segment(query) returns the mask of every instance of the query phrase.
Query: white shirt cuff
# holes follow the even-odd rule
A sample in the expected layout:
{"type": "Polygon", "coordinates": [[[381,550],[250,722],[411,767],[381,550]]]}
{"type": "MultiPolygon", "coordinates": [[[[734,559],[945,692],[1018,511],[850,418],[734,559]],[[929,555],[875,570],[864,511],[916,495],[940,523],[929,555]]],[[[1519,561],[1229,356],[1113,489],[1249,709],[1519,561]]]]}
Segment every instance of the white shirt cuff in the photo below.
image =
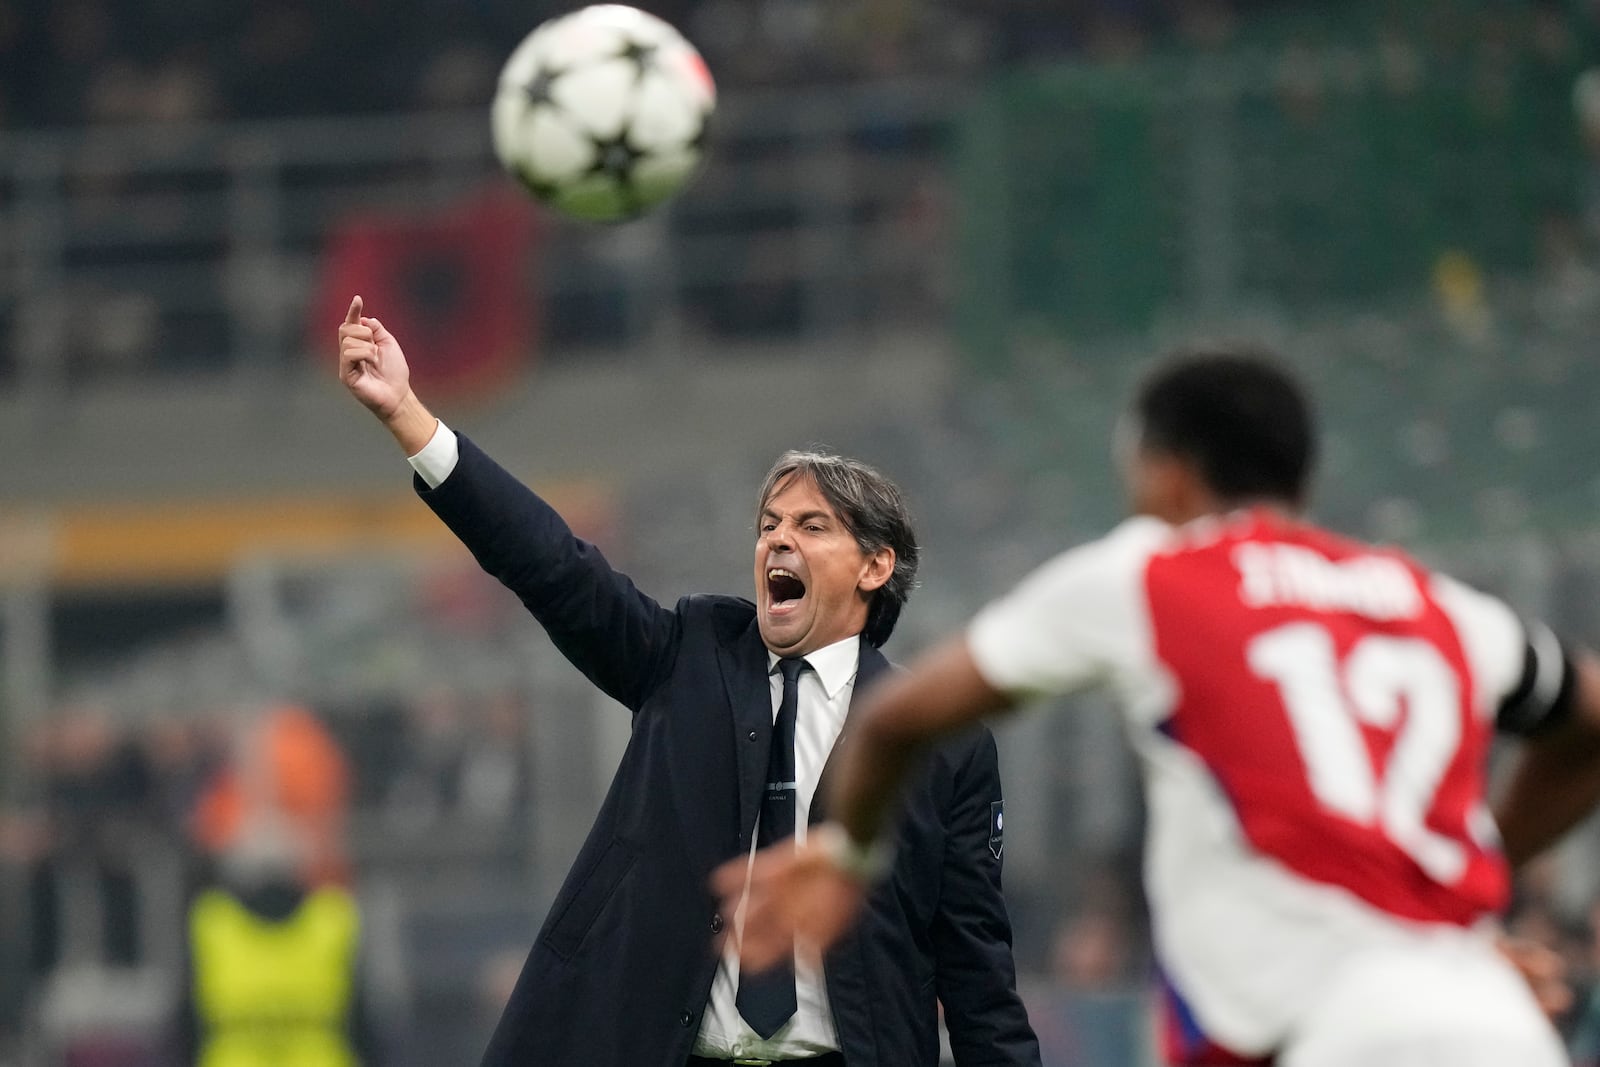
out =
{"type": "Polygon", "coordinates": [[[457,435],[439,419],[434,434],[426,445],[416,454],[407,459],[415,471],[432,490],[438,488],[453,471],[459,460],[459,448],[457,435]]]}

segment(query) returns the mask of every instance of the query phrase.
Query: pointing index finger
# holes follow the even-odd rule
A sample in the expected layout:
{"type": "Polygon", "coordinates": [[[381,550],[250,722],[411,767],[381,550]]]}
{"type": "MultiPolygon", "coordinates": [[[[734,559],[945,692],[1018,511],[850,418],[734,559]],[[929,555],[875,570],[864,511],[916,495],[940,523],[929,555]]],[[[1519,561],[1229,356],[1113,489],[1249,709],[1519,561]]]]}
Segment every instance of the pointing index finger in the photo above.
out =
{"type": "Polygon", "coordinates": [[[353,296],[353,298],[345,320],[346,324],[359,324],[363,309],[363,301],[360,295],[353,296]]]}

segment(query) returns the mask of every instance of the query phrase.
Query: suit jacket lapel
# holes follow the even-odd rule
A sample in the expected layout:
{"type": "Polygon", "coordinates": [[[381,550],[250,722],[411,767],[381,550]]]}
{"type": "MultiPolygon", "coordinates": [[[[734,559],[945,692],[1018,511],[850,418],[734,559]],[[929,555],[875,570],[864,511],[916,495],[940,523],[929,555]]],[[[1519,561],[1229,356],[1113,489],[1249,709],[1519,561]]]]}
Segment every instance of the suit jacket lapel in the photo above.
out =
{"type": "Polygon", "coordinates": [[[807,823],[816,824],[826,818],[825,800],[831,773],[837,761],[838,753],[847,742],[859,708],[863,702],[863,695],[879,677],[887,672],[891,666],[880,650],[862,638],[859,645],[858,666],[849,709],[845,721],[824,765],[810,809],[807,823]]]}
{"type": "Polygon", "coordinates": [[[730,641],[718,644],[718,661],[731,710],[732,737],[738,770],[738,832],[747,845],[759,812],[770,750],[773,712],[766,649],[753,619],[749,626],[730,641]]]}

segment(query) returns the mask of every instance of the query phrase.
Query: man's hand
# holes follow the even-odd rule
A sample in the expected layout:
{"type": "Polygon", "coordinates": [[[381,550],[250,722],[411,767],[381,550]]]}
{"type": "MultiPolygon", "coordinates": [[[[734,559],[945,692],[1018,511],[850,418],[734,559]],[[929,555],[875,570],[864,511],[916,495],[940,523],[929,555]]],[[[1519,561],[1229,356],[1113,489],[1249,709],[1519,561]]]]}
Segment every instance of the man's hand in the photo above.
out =
{"type": "MultiPolygon", "coordinates": [[[[741,966],[752,971],[764,971],[788,956],[797,943],[803,950],[820,954],[834,943],[853,923],[865,900],[866,886],[859,878],[846,872],[820,849],[787,842],[758,852],[751,867],[740,950],[741,966]]],[[[741,856],[722,865],[713,874],[711,886],[721,901],[721,914],[735,915],[745,888],[746,860],[741,856]]]]}
{"type": "Polygon", "coordinates": [[[366,407],[386,422],[396,413],[410,391],[408,366],[398,341],[386,330],[378,319],[364,316],[362,298],[358,295],[353,298],[345,319],[338,328],[340,377],[349,391],[366,407]]]}
{"type": "Polygon", "coordinates": [[[358,295],[353,298],[345,319],[338,328],[340,378],[352,395],[379,418],[389,428],[408,455],[415,455],[429,442],[436,427],[436,420],[418,401],[409,385],[409,367],[398,341],[377,318],[364,316],[362,298],[358,295]]]}

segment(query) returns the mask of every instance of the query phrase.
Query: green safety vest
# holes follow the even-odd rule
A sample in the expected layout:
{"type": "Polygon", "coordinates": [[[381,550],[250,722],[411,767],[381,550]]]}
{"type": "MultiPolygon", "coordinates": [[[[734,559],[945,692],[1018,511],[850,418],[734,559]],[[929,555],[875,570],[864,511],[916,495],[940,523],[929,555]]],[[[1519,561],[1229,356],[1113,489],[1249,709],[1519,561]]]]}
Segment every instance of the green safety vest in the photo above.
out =
{"type": "Polygon", "coordinates": [[[309,895],[292,915],[277,923],[257,916],[225,892],[210,889],[196,898],[189,919],[194,972],[194,997],[201,1034],[198,1067],[357,1067],[358,1062],[346,1030],[353,996],[353,977],[359,923],[354,900],[342,890],[324,887],[309,895]]]}

